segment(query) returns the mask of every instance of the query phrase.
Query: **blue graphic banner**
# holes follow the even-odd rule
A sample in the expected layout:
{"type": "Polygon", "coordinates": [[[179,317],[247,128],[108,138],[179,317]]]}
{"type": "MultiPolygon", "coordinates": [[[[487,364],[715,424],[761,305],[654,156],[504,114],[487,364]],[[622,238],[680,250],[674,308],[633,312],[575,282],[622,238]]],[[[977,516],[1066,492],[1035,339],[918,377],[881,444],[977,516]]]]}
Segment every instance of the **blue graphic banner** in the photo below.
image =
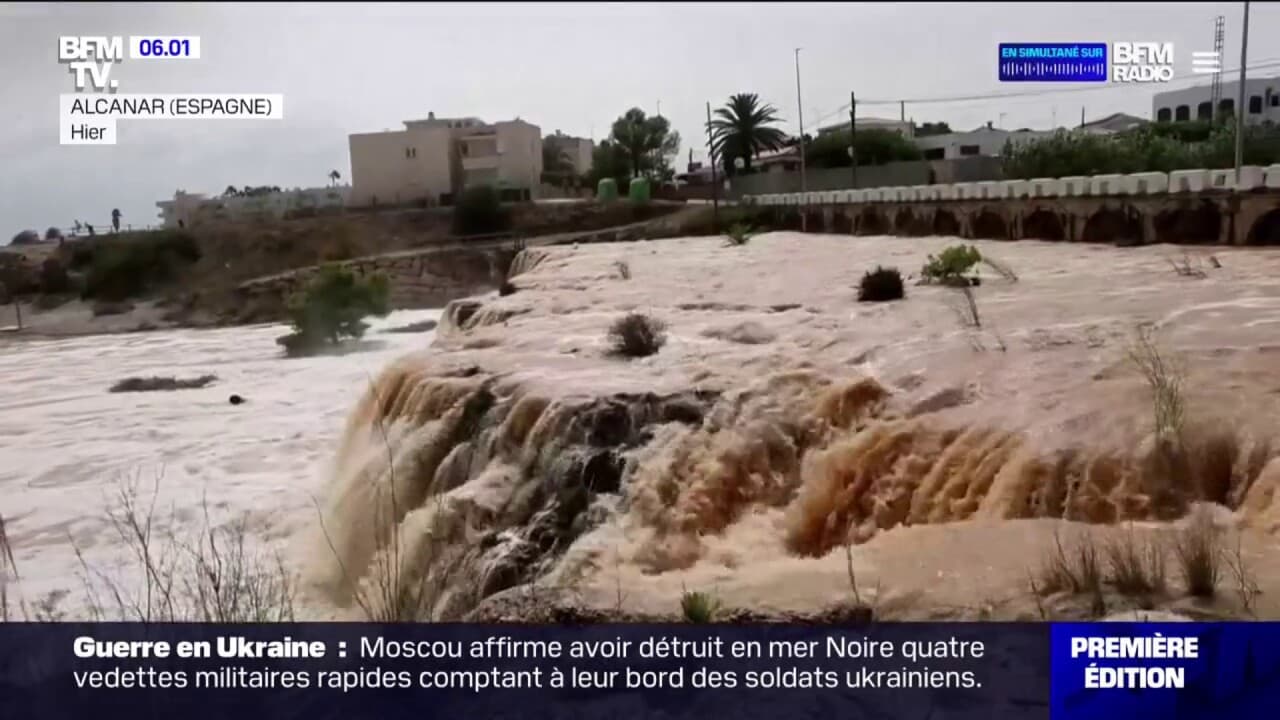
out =
{"type": "Polygon", "coordinates": [[[998,71],[1000,82],[1105,82],[1108,78],[1107,45],[1103,43],[1001,43],[999,47],[998,71]]]}
{"type": "Polygon", "coordinates": [[[743,625],[569,625],[355,624],[208,625],[184,624],[0,624],[0,718],[92,718],[96,720],[266,718],[642,718],[826,717],[881,718],[1065,719],[1271,717],[1280,697],[1280,624],[1002,624],[998,623],[874,624],[855,626],[743,625]]]}

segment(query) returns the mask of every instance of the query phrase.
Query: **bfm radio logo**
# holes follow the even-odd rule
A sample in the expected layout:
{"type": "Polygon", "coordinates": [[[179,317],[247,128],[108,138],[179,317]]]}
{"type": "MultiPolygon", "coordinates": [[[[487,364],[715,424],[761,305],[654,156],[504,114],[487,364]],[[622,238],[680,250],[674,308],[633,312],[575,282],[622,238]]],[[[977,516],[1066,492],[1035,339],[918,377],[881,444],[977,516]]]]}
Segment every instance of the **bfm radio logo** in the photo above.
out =
{"type": "MultiPolygon", "coordinates": [[[[1174,80],[1174,44],[1170,42],[1117,42],[1112,45],[1111,80],[1118,83],[1165,83],[1174,80]]],[[[1220,54],[1215,51],[1192,52],[1192,71],[1198,74],[1213,73],[1221,71],[1220,54]]]]}

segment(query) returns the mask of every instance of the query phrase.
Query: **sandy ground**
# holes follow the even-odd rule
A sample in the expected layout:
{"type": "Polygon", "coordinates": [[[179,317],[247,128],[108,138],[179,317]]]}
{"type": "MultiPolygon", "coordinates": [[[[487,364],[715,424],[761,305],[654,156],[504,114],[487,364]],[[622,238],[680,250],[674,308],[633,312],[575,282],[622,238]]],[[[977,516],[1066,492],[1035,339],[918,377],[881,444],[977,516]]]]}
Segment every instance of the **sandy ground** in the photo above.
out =
{"type": "Polygon", "coordinates": [[[117,314],[94,316],[93,303],[74,299],[52,309],[42,310],[29,303],[24,303],[22,307],[22,330],[17,329],[17,316],[12,305],[0,307],[0,343],[7,340],[14,341],[120,333],[174,328],[178,325],[165,319],[166,309],[158,306],[152,301],[136,302],[129,311],[117,314]]]}
{"type": "MultiPolygon", "coordinates": [[[[955,238],[877,238],[769,233],[737,248],[706,238],[548,249],[534,266],[514,278],[517,294],[489,299],[465,330],[444,331],[432,352],[417,359],[425,371],[472,364],[504,377],[524,391],[553,398],[627,392],[736,391],[788,372],[807,371],[841,382],[870,377],[891,393],[882,420],[805,458],[795,488],[780,502],[750,496],[721,523],[717,503],[751,484],[725,488],[726,469],[764,441],[748,426],[732,452],[723,440],[682,440],[638,452],[632,494],[676,477],[678,498],[661,512],[683,514],[697,536],[674,543],[638,500],[570,550],[557,581],[573,585],[592,605],[609,606],[625,595],[629,609],[670,610],[683,587],[714,588],[730,605],[809,609],[849,594],[847,560],[822,523],[853,522],[856,575],[864,591],[875,586],[900,617],[1027,617],[1038,613],[1027,579],[1059,536],[1083,524],[1012,518],[1046,513],[1106,524],[1155,513],[1164,471],[1153,464],[1152,392],[1127,358],[1140,324],[1151,324],[1159,348],[1182,369],[1193,492],[1217,500],[1224,527],[1247,526],[1238,542],[1263,592],[1254,611],[1280,616],[1280,567],[1275,559],[1280,516],[1272,500],[1280,475],[1272,440],[1280,411],[1280,254],[1263,250],[1155,246],[1133,249],[1027,241],[975,243],[985,255],[1014,270],[1016,281],[983,266],[975,294],[981,326],[966,322],[963,295],[954,289],[908,285],[906,301],[878,304],[855,302],[861,274],[881,264],[912,274],[955,238]],[[642,311],[667,322],[669,340],[660,353],[629,362],[607,356],[604,329],[625,311],[642,311]],[[672,448],[706,454],[700,464],[671,465],[672,448]],[[1180,276],[1169,261],[1185,259],[1205,276],[1180,276]],[[1064,509],[1043,510],[1053,487],[1066,497],[1064,509]]],[[[1241,609],[1225,600],[1214,612],[1235,613],[1241,609]]],[[[1136,526],[1139,535],[1160,531],[1154,524],[1136,526]]]]}

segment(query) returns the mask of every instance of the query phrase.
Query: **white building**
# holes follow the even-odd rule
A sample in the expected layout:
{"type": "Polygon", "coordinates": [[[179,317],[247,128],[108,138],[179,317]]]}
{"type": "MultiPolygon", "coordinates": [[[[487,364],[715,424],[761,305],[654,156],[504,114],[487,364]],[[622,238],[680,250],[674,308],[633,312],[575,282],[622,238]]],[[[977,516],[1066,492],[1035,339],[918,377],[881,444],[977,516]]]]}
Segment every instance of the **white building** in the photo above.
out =
{"type": "MultiPolygon", "coordinates": [[[[1163,122],[1172,121],[1207,120],[1213,117],[1211,85],[1207,83],[1188,88],[1157,93],[1153,98],[1152,115],[1154,120],[1163,122]]],[[[1280,77],[1265,78],[1246,78],[1246,109],[1245,122],[1252,124],[1268,121],[1280,122],[1280,77]]],[[[1239,93],[1239,82],[1224,80],[1220,86],[1219,110],[1233,114],[1239,93]]]]}
{"type": "Polygon", "coordinates": [[[177,191],[172,200],[157,201],[162,226],[168,228],[191,226],[210,221],[261,219],[282,219],[291,213],[341,208],[350,203],[351,185],[338,185],[312,188],[297,188],[249,196],[241,195],[210,197],[204,194],[177,191]]]}
{"type": "Polygon", "coordinates": [[[939,160],[978,156],[996,156],[1001,155],[1007,141],[1017,145],[1051,137],[1055,131],[1041,131],[1023,130],[1011,131],[995,128],[989,125],[965,132],[956,132],[915,138],[915,144],[922,150],[925,160],[939,160]]]}
{"type": "MultiPolygon", "coordinates": [[[[856,125],[858,130],[880,129],[894,131],[905,137],[910,138],[914,136],[914,125],[912,121],[869,117],[856,117],[856,125]]],[[[820,127],[818,131],[819,136],[835,132],[848,132],[850,123],[846,120],[842,122],[820,127]]]]}
{"type": "Polygon", "coordinates": [[[426,119],[405,121],[403,130],[350,134],[349,139],[354,204],[364,206],[410,203],[443,204],[466,188],[483,185],[493,186],[510,199],[531,199],[537,197],[542,171],[542,141],[540,127],[521,120],[487,123],[478,118],[437,118],[431,112],[426,119]]]}
{"type": "Polygon", "coordinates": [[[569,162],[573,173],[578,176],[586,175],[592,168],[593,160],[594,142],[590,139],[570,136],[563,134],[558,130],[553,134],[542,138],[543,146],[552,148],[569,162]]]}

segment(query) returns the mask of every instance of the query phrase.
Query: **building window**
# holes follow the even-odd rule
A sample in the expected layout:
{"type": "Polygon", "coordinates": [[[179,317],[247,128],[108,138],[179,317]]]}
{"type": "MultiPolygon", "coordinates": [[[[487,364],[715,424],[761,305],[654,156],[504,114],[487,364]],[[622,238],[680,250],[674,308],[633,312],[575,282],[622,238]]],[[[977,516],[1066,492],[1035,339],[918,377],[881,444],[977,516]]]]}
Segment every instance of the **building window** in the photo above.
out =
{"type": "Polygon", "coordinates": [[[464,142],[465,143],[460,143],[460,154],[464,157],[468,156],[469,152],[468,148],[469,148],[468,144],[464,142]]]}
{"type": "Polygon", "coordinates": [[[1263,98],[1259,95],[1252,95],[1249,99],[1249,114],[1260,114],[1263,109],[1263,98]]]}
{"type": "Polygon", "coordinates": [[[1172,111],[1168,108],[1160,108],[1157,112],[1157,122],[1169,122],[1172,118],[1172,111]]]}
{"type": "Polygon", "coordinates": [[[1270,101],[1270,107],[1280,107],[1280,95],[1272,95],[1270,101]]]}
{"type": "Polygon", "coordinates": [[[930,148],[923,151],[923,158],[926,160],[939,160],[944,159],[945,151],[943,148],[930,148]]]}
{"type": "Polygon", "coordinates": [[[1210,101],[1200,102],[1197,108],[1197,120],[1211,120],[1213,113],[1212,102],[1210,101]]]}
{"type": "Polygon", "coordinates": [[[1190,109],[1188,105],[1178,105],[1175,110],[1175,121],[1182,122],[1190,120],[1190,109]]]}
{"type": "Polygon", "coordinates": [[[961,156],[975,156],[979,155],[981,151],[979,145],[961,145],[959,148],[959,152],[961,156]]]}
{"type": "Polygon", "coordinates": [[[1234,101],[1229,98],[1220,100],[1218,108],[1220,114],[1234,114],[1234,101]]]}

